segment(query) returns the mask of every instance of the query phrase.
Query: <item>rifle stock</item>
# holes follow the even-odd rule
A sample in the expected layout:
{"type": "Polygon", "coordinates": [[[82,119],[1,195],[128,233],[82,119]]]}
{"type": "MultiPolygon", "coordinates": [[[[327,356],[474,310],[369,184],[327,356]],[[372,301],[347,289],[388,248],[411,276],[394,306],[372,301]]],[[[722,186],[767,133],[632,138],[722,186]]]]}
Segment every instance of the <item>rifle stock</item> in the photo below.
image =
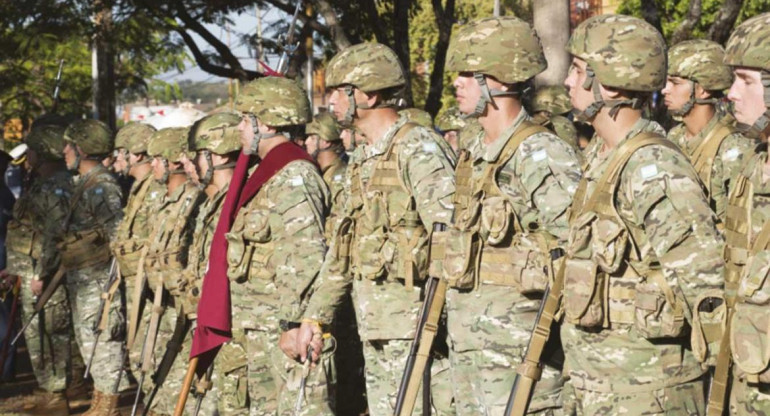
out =
{"type": "Polygon", "coordinates": [[[21,336],[31,324],[34,319],[43,309],[55,291],[61,284],[66,271],[62,266],[57,271],[52,279],[38,299],[34,307],[34,312],[22,328],[16,335],[11,342],[11,346],[15,346],[21,336]]]}

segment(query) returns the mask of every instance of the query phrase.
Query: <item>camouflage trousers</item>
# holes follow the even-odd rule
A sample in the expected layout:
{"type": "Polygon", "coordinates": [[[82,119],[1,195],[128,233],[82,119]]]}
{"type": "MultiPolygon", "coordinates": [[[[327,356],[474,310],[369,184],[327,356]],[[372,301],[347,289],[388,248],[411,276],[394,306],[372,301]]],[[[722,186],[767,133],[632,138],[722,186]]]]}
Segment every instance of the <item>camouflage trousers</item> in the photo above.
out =
{"type": "Polygon", "coordinates": [[[34,374],[39,386],[46,391],[55,392],[65,390],[67,381],[67,373],[71,359],[72,337],[72,325],[66,287],[62,286],[57,289],[47,303],[42,315],[44,321],[42,327],[44,329],[41,349],[40,331],[41,327],[40,316],[33,319],[32,314],[37,298],[29,289],[34,273],[31,257],[8,251],[8,272],[21,277],[20,300],[20,309],[22,321],[33,320],[24,335],[34,374]]]}
{"type": "MultiPolygon", "coordinates": [[[[457,415],[503,415],[516,374],[516,369],[526,351],[540,304],[540,298],[528,299],[511,287],[487,285],[480,285],[478,289],[468,292],[462,292],[452,289],[447,292],[447,324],[451,345],[450,357],[452,378],[455,394],[457,415]]],[[[561,393],[563,383],[559,363],[563,359],[558,350],[543,369],[542,377],[536,385],[530,406],[530,413],[547,414],[561,414],[559,410],[562,404],[561,393]]]]}
{"type": "MultiPolygon", "coordinates": [[[[100,265],[67,271],[67,288],[69,293],[75,332],[75,336],[83,361],[87,364],[97,338],[93,329],[96,321],[103,288],[109,277],[109,263],[104,263],[100,265]]],[[[91,369],[95,389],[111,395],[122,364],[119,359],[122,355],[125,322],[124,317],[120,310],[122,305],[118,294],[109,306],[109,325],[99,337],[92,364],[91,369]]],[[[121,377],[120,390],[127,388],[128,384],[126,377],[121,377]]]]}
{"type": "MultiPolygon", "coordinates": [[[[192,330],[190,326],[187,331],[182,345],[182,349],[175,358],[167,376],[149,407],[156,415],[173,415],[177,400],[180,394],[185,376],[188,368],[192,337],[192,330]]],[[[178,313],[177,309],[168,306],[161,317],[153,357],[154,364],[152,369],[157,369],[160,362],[168,349],[168,343],[171,339],[176,325],[178,313]]],[[[199,416],[216,415],[217,391],[208,391],[202,398],[199,416]]],[[[185,408],[184,414],[194,414],[197,398],[193,393],[197,383],[193,383],[185,408]]],[[[155,386],[150,381],[145,388],[149,393],[155,386]]],[[[216,374],[212,374],[212,378],[216,379],[216,374]]]]}
{"type": "Polygon", "coordinates": [[[279,335],[277,331],[246,330],[245,335],[245,350],[248,363],[248,390],[251,416],[277,415],[282,416],[307,416],[334,415],[334,400],[332,395],[334,391],[335,379],[333,360],[333,347],[331,342],[327,341],[319,364],[311,370],[306,380],[304,399],[299,412],[295,412],[303,370],[302,364],[288,358],[278,346],[279,335]]]}
{"type": "Polygon", "coordinates": [[[247,371],[248,361],[246,357],[246,344],[245,335],[242,330],[233,330],[233,336],[232,340],[223,345],[216,357],[214,363],[214,372],[219,376],[214,379],[214,387],[218,393],[218,400],[217,407],[221,415],[244,416],[249,414],[248,376],[247,371]]]}
{"type": "Polygon", "coordinates": [[[585,390],[574,388],[576,411],[577,416],[601,415],[705,415],[704,383],[702,379],[651,391],[641,391],[630,393],[608,393],[585,390]]]}
{"type": "Polygon", "coordinates": [[[733,379],[729,411],[730,415],[741,416],[745,415],[766,416],[770,416],[770,385],[766,384],[754,385],[750,385],[744,380],[733,379]]]}
{"type": "MultiPolygon", "coordinates": [[[[411,340],[371,340],[363,342],[363,346],[368,407],[370,416],[392,416],[394,412],[399,388],[412,342],[411,340]]],[[[449,363],[447,359],[434,359],[431,368],[431,392],[432,414],[437,415],[455,415],[449,368],[449,363]]],[[[413,414],[422,414],[422,388],[419,388],[413,414]]]]}

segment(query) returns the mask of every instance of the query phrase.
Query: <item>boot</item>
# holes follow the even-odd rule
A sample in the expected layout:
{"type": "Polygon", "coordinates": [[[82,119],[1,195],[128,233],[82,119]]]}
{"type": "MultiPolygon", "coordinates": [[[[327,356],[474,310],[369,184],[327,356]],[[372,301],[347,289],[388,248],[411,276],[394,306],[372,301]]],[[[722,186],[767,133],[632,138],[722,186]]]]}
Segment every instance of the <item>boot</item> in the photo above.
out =
{"type": "Polygon", "coordinates": [[[118,407],[118,402],[120,398],[120,395],[116,395],[101,393],[101,397],[96,410],[93,414],[93,416],[121,416],[118,407]]]}
{"type": "Polygon", "coordinates": [[[30,403],[22,409],[26,414],[33,415],[55,415],[68,414],[68,404],[66,396],[63,392],[57,392],[53,393],[49,392],[44,394],[37,396],[39,398],[36,403],[30,403]]]}
{"type": "Polygon", "coordinates": [[[91,401],[91,405],[88,409],[82,416],[96,416],[96,412],[99,407],[103,394],[98,390],[94,388],[91,401]]]}
{"type": "Polygon", "coordinates": [[[90,383],[83,380],[82,377],[74,377],[65,391],[70,407],[74,410],[88,406],[90,408],[91,400],[90,394],[93,389],[90,383]]]}

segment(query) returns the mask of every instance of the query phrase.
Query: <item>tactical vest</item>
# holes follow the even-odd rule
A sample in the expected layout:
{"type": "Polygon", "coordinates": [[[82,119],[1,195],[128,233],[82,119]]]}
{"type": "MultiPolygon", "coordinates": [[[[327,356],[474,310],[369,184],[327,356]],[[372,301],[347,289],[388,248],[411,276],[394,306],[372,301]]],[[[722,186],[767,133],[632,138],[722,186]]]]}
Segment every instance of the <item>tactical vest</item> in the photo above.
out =
{"type": "Polygon", "coordinates": [[[148,242],[148,250],[145,260],[145,269],[150,287],[156,287],[161,281],[167,290],[175,297],[180,295],[184,285],[183,272],[187,264],[189,241],[189,226],[192,218],[192,212],[197,206],[200,195],[198,191],[190,193],[186,189],[181,200],[177,202],[181,206],[166,218],[148,242]],[[173,227],[168,228],[164,222],[173,219],[173,227]]]}
{"type": "Polygon", "coordinates": [[[144,203],[146,203],[145,198],[152,184],[153,178],[150,176],[144,180],[137,192],[128,202],[125,211],[125,215],[118,228],[117,237],[111,244],[112,251],[119,265],[120,273],[122,277],[129,277],[136,274],[141,255],[141,251],[147,240],[134,237],[130,237],[135,221],[137,213],[144,203]]]}
{"type": "Polygon", "coordinates": [[[544,290],[552,274],[551,250],[556,249],[556,239],[536,224],[524,228],[508,197],[501,190],[497,182],[498,174],[513,157],[523,141],[535,134],[549,132],[546,128],[525,120],[511,136],[496,159],[488,162],[483,173],[476,181],[473,177],[474,160],[466,149],[461,151],[456,171],[456,190],[453,201],[455,209],[454,225],[459,234],[447,239],[444,262],[444,274],[450,286],[460,289],[476,288],[480,284],[507,286],[516,288],[520,293],[527,294],[544,290]]]}
{"type": "Polygon", "coordinates": [[[363,182],[360,164],[350,164],[351,185],[348,216],[341,221],[336,236],[334,255],[338,258],[344,273],[349,269],[356,279],[402,281],[408,290],[426,278],[428,269],[427,248],[429,236],[419,216],[414,198],[402,179],[398,158],[400,142],[417,124],[408,121],[397,132],[386,150],[376,162],[368,183],[363,182]]]}
{"type": "Polygon", "coordinates": [[[5,245],[8,251],[31,257],[35,259],[39,259],[42,252],[42,235],[33,227],[31,215],[28,211],[29,199],[33,196],[32,195],[23,195],[16,203],[14,210],[14,217],[7,223],[7,233],[5,245]]]}
{"type": "Polygon", "coordinates": [[[715,159],[721,145],[726,138],[736,130],[732,127],[719,122],[715,126],[697,147],[690,158],[692,164],[701,180],[705,185],[708,193],[711,193],[711,177],[715,159]]]}
{"type": "MultiPolygon", "coordinates": [[[[57,246],[61,255],[61,266],[68,270],[77,270],[97,265],[109,261],[111,255],[109,245],[109,238],[100,227],[88,230],[72,231],[68,231],[63,240],[57,246]]],[[[74,193],[70,203],[69,215],[66,221],[68,225],[74,211],[78,206],[79,202],[86,192],[97,184],[96,180],[100,175],[97,173],[89,177],[87,181],[74,193]]]]}
{"type": "Polygon", "coordinates": [[[345,164],[342,160],[338,160],[338,162],[331,166],[323,174],[323,179],[332,193],[331,196],[332,200],[331,201],[332,206],[325,221],[324,237],[326,242],[330,242],[333,236],[335,223],[336,225],[339,220],[339,209],[333,205],[339,202],[334,200],[336,196],[334,192],[335,187],[335,181],[344,181],[345,164]]]}
{"type": "MultiPolygon", "coordinates": [[[[754,187],[750,179],[742,174],[737,178],[729,199],[726,215],[725,228],[726,245],[725,250],[726,269],[725,280],[725,296],[737,296],[729,333],[732,355],[736,376],[752,383],[770,383],[770,294],[770,283],[767,278],[770,273],[770,221],[766,222],[759,233],[752,233],[752,214],[754,198],[754,187]]],[[[754,171],[754,163],[747,171],[754,171]]]]}
{"type": "Polygon", "coordinates": [[[684,301],[676,296],[664,277],[658,260],[650,253],[647,258],[641,258],[639,248],[632,236],[643,231],[636,226],[623,221],[615,208],[615,198],[623,170],[631,157],[638,149],[652,145],[661,146],[679,152],[677,145],[654,133],[643,133],[621,143],[589,198],[585,199],[588,181],[585,175],[578,186],[570,215],[570,234],[565,262],[565,274],[563,308],[567,322],[586,328],[612,328],[625,325],[634,325],[641,336],[649,339],[681,336],[685,331],[684,301]]]}
{"type": "Polygon", "coordinates": [[[209,202],[206,212],[200,212],[196,226],[192,245],[189,251],[189,256],[187,266],[184,272],[185,292],[183,303],[183,308],[189,319],[195,319],[203,279],[207,270],[209,252],[211,240],[213,237],[213,226],[211,234],[207,232],[213,222],[219,218],[220,210],[223,204],[226,192],[220,192],[214,196],[214,199],[209,202]]]}

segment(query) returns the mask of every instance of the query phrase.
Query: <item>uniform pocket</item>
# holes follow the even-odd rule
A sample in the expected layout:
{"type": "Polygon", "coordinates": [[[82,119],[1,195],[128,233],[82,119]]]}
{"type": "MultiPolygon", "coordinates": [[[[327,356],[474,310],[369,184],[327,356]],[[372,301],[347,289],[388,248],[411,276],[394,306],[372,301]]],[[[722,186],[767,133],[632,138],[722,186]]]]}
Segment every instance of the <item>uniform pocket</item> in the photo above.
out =
{"type": "Polygon", "coordinates": [[[228,242],[227,255],[228,265],[228,269],[227,273],[229,278],[237,283],[244,283],[248,278],[248,274],[254,247],[246,244],[240,234],[234,233],[228,233],[225,235],[228,242]]]}
{"type": "Polygon", "coordinates": [[[770,251],[762,251],[750,258],[742,274],[738,292],[738,299],[732,320],[730,337],[731,341],[732,357],[737,367],[739,376],[745,376],[749,382],[759,382],[766,383],[770,382],[770,372],[768,368],[770,361],[770,287],[766,284],[768,273],[770,269],[770,251]]]}
{"type": "Polygon", "coordinates": [[[454,229],[448,231],[445,246],[445,257],[443,261],[443,267],[444,277],[447,281],[449,286],[459,289],[471,289],[475,287],[477,276],[477,262],[479,254],[480,244],[478,232],[464,232],[454,229]]]}
{"type": "Polygon", "coordinates": [[[564,296],[563,304],[566,320],[573,324],[585,327],[594,327],[602,325],[604,321],[604,312],[606,300],[605,274],[599,273],[596,264],[591,260],[586,260],[567,258],[564,264],[565,269],[564,296]]]}
{"type": "Polygon", "coordinates": [[[485,234],[487,243],[493,246],[505,243],[506,242],[510,243],[510,240],[513,234],[513,210],[509,203],[502,197],[490,197],[483,201],[481,209],[481,224],[482,234],[485,234]]]}
{"type": "Polygon", "coordinates": [[[646,279],[635,286],[634,314],[635,327],[644,338],[651,339],[681,336],[684,332],[685,322],[682,305],[666,282],[660,270],[650,271],[646,279]]]}
{"type": "Polygon", "coordinates": [[[726,313],[723,291],[719,290],[710,290],[702,294],[696,299],[693,310],[693,319],[691,337],[691,344],[694,355],[700,362],[714,367],[719,353],[719,348],[724,332],[726,313]]]}
{"type": "Polygon", "coordinates": [[[591,224],[591,243],[592,257],[595,263],[605,272],[609,274],[616,272],[619,269],[625,253],[628,242],[628,233],[624,225],[620,224],[616,218],[610,218],[598,217],[591,224]]]}

